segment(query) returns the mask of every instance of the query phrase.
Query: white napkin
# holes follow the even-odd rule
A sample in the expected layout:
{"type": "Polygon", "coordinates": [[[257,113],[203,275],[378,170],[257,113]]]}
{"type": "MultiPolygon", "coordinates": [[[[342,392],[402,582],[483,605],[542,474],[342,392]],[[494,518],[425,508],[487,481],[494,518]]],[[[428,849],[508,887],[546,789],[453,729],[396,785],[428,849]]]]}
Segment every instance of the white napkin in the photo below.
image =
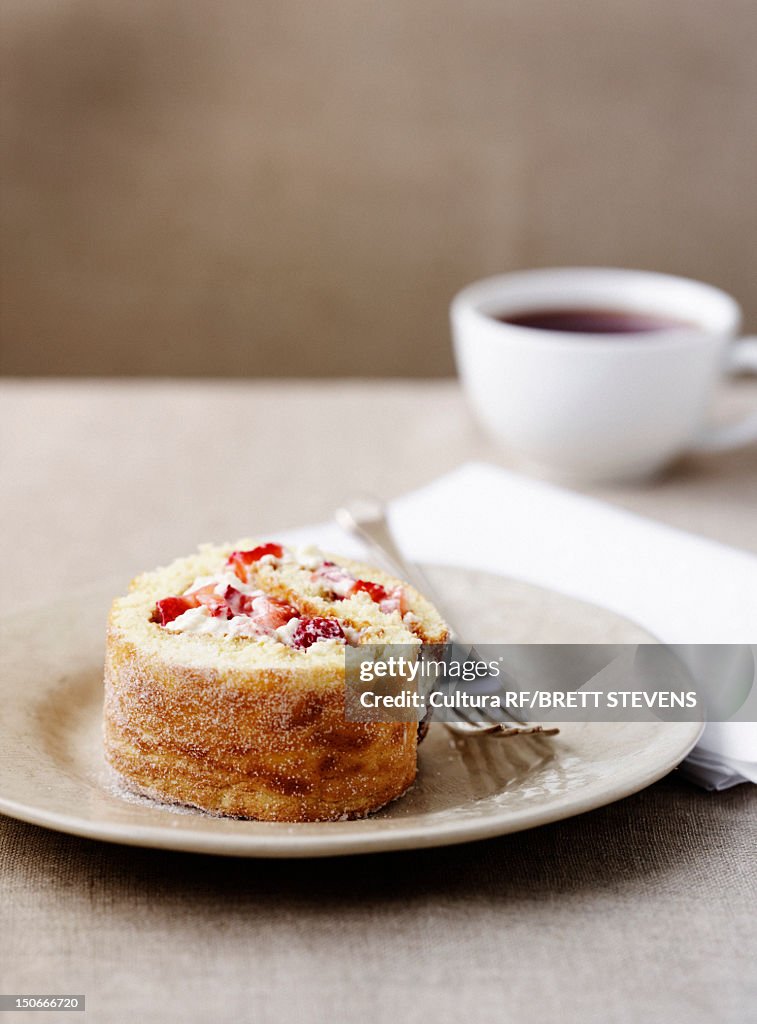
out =
{"type": "MultiPolygon", "coordinates": [[[[673,644],[751,644],[757,664],[757,557],[660,524],[598,501],[490,465],[470,463],[395,501],[390,508],[391,524],[403,552],[409,560],[458,566],[500,573],[601,605],[633,620],[663,641],[673,644]]],[[[719,790],[746,780],[757,781],[757,721],[709,725],[683,768],[691,779],[708,788],[719,790]]],[[[330,523],[290,532],[288,540],[317,542],[325,547],[359,555],[361,546],[330,523]]],[[[750,701],[757,704],[757,687],[753,683],[750,701]]]]}

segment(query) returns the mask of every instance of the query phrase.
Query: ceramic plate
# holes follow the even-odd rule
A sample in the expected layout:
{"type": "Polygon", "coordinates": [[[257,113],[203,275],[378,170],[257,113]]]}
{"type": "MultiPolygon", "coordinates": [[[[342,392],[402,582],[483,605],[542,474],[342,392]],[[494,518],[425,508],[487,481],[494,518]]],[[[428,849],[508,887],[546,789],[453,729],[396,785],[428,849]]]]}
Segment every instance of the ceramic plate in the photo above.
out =
{"type": "MultiPolygon", "coordinates": [[[[557,737],[546,739],[454,739],[443,725],[434,725],[420,749],[418,781],[410,792],[378,814],[361,821],[289,825],[225,819],[122,795],[104,763],[101,750],[102,665],[105,622],[113,588],[106,588],[3,622],[0,688],[5,733],[0,751],[0,812],[35,824],[86,837],[141,846],[237,856],[298,857],[336,855],[436,846],[485,838],[541,825],[595,808],[642,789],[671,771],[695,744],[702,727],[696,723],[567,723],[557,737]]],[[[641,629],[611,613],[542,589],[481,573],[437,568],[427,571],[459,620],[473,642],[635,643],[651,640],[641,629]]]]}

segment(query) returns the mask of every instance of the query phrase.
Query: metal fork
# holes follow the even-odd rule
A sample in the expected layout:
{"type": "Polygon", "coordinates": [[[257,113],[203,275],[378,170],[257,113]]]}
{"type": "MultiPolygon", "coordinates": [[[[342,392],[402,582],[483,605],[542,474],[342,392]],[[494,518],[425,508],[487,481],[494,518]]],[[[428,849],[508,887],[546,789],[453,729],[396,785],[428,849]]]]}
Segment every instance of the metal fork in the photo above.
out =
{"type": "MultiPolygon", "coordinates": [[[[460,635],[452,625],[450,617],[425,575],[419,567],[406,561],[398,547],[390,528],[384,503],[370,496],[360,496],[335,511],[335,518],[339,526],[362,541],[370,549],[397,575],[411,583],[433,603],[448,626],[451,641],[460,643],[460,635]]],[[[510,711],[504,712],[511,721],[505,722],[496,719],[488,710],[480,709],[480,716],[486,721],[479,721],[460,707],[454,711],[458,721],[444,723],[453,734],[466,737],[477,736],[496,736],[501,738],[528,735],[553,735],[559,732],[558,728],[520,719],[510,711]]],[[[476,661],[482,660],[473,647],[468,647],[469,657],[476,661]]]]}

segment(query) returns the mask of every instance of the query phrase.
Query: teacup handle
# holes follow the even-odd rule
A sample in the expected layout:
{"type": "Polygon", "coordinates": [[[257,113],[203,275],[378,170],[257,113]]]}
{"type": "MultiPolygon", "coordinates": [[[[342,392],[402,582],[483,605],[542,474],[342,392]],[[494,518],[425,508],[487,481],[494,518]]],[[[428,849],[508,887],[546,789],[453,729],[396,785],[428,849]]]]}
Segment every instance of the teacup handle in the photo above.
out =
{"type": "MultiPolygon", "coordinates": [[[[733,423],[705,427],[695,440],[693,447],[694,451],[722,451],[742,447],[757,440],[757,411],[733,423]]],[[[727,374],[753,373],[757,374],[757,337],[747,337],[739,340],[730,348],[726,368],[727,374]]]]}

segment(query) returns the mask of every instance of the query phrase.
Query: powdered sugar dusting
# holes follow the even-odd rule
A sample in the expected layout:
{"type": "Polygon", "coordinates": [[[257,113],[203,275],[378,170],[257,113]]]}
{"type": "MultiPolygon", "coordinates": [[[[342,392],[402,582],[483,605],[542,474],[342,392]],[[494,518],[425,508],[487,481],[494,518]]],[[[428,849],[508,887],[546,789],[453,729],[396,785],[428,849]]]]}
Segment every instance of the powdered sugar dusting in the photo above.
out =
{"type": "Polygon", "coordinates": [[[110,766],[106,765],[99,780],[102,789],[110,795],[134,805],[155,809],[179,815],[199,815],[210,818],[220,818],[229,817],[218,812],[207,811],[195,806],[169,801],[156,793],[127,780],[110,766]]]}

